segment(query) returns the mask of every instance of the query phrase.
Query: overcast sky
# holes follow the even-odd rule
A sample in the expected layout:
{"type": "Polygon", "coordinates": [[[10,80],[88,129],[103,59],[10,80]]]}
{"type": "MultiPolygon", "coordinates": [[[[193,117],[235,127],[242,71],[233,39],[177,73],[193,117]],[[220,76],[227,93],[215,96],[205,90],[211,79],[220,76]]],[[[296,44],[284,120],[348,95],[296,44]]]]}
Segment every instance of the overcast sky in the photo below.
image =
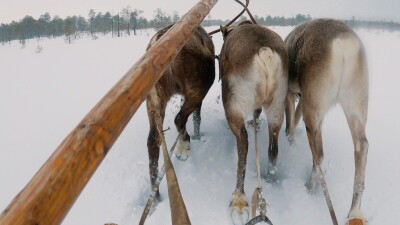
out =
{"type": "MultiPolygon", "coordinates": [[[[104,12],[109,11],[115,14],[124,7],[129,5],[133,8],[144,10],[144,16],[148,18],[153,18],[155,8],[160,8],[164,11],[171,14],[175,10],[182,14],[191,8],[199,0],[0,0],[0,23],[8,23],[14,20],[18,21],[26,15],[30,15],[36,18],[48,11],[51,16],[58,15],[63,18],[70,15],[80,15],[87,17],[89,9],[93,9],[97,12],[104,12]]],[[[260,16],[264,16],[268,14],[274,16],[293,16],[299,13],[304,14],[309,14],[313,17],[327,17],[349,19],[354,16],[358,19],[391,20],[400,22],[400,0],[250,0],[250,8],[253,13],[260,16]]],[[[211,16],[215,18],[229,19],[235,16],[242,9],[232,0],[219,0],[217,4],[211,12],[211,16]]]]}

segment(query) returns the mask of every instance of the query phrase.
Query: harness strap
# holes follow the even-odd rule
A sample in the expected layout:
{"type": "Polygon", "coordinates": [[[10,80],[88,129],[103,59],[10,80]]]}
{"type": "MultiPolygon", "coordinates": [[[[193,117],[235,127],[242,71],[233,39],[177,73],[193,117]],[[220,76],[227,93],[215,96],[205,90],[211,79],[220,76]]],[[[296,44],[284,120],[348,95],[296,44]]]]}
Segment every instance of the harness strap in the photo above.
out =
{"type": "Polygon", "coordinates": [[[257,127],[255,115],[254,114],[253,119],[254,132],[255,144],[255,150],[256,164],[257,174],[258,184],[258,188],[262,189],[261,172],[259,156],[258,142],[257,131],[257,127]]]}
{"type": "MultiPolygon", "coordinates": [[[[164,162],[166,177],[167,181],[168,193],[170,204],[171,213],[172,225],[190,225],[191,223],[189,218],[187,212],[180,190],[177,178],[168,152],[164,134],[162,131],[163,124],[160,113],[160,109],[158,107],[154,112],[155,127],[161,140],[162,150],[163,150],[164,162]]],[[[144,212],[141,218],[140,225],[144,224],[148,214],[151,206],[154,201],[157,186],[155,187],[151,195],[147,205],[144,212]]],[[[153,100],[156,107],[160,106],[158,96],[155,94],[153,100]]],[[[170,152],[171,154],[178,140],[180,135],[179,134],[170,152]]],[[[162,177],[158,176],[157,180],[161,181],[162,177]]]]}
{"type": "Polygon", "coordinates": [[[257,134],[257,130],[256,117],[254,113],[253,115],[254,136],[255,138],[255,151],[257,175],[258,185],[255,190],[252,196],[252,215],[253,219],[252,219],[245,225],[252,225],[256,224],[260,222],[265,222],[271,225],[273,224],[271,222],[266,215],[266,211],[267,203],[265,199],[263,198],[262,193],[262,187],[261,172],[259,156],[258,141],[257,134]],[[260,211],[260,215],[256,217],[255,218],[256,214],[257,207],[258,207],[260,211]]]}
{"type": "Polygon", "coordinates": [[[314,163],[315,166],[318,174],[318,177],[320,181],[321,187],[323,191],[325,198],[330,214],[332,221],[334,225],[338,225],[338,223],[335,212],[333,206],[328,190],[327,184],[324,178],[324,176],[322,170],[320,166],[320,162],[315,151],[310,147],[311,150],[314,163]]]}
{"type": "Polygon", "coordinates": [[[170,205],[171,213],[172,225],[191,225],[191,224],[182,195],[180,191],[179,184],[175,173],[174,168],[168,153],[166,144],[164,136],[160,129],[158,127],[160,134],[161,132],[164,160],[168,190],[170,205]]]}
{"type": "MultiPolygon", "coordinates": [[[[145,221],[150,213],[150,210],[155,200],[156,194],[159,189],[159,186],[165,174],[165,163],[160,170],[158,174],[157,178],[155,182],[153,190],[149,197],[144,210],[142,214],[141,219],[139,223],[139,225],[143,225],[145,221]]],[[[175,148],[180,135],[178,135],[172,147],[169,152],[169,156],[171,157],[175,148]]]]}
{"type": "Polygon", "coordinates": [[[245,11],[246,11],[250,18],[253,24],[257,24],[256,20],[255,19],[252,14],[248,8],[249,2],[249,0],[246,0],[246,5],[244,4],[239,0],[234,0],[238,3],[243,6],[245,11]]]}
{"type": "MultiPolygon", "coordinates": [[[[233,19],[227,24],[225,26],[227,27],[234,23],[238,18],[244,14],[244,12],[246,12],[247,7],[249,3],[249,0],[246,0],[246,7],[233,19]]],[[[212,31],[208,33],[210,36],[217,33],[221,31],[221,29],[217,29],[217,30],[212,31]]]]}

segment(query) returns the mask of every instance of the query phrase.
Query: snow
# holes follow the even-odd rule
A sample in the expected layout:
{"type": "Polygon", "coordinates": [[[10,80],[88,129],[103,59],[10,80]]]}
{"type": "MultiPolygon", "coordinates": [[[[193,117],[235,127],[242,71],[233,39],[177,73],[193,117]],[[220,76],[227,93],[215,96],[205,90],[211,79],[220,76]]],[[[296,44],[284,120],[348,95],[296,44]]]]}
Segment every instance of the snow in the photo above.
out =
{"type": "MultiPolygon", "coordinates": [[[[4,209],[26,184],[61,142],[89,111],[142,55],[154,31],[145,31],[136,36],[118,38],[100,37],[96,40],[82,38],[69,45],[62,39],[40,40],[29,41],[24,49],[16,42],[0,47],[0,179],[0,210],[4,209]],[[39,45],[44,48],[41,53],[34,53],[39,45]]],[[[398,190],[400,181],[396,178],[400,172],[400,165],[396,160],[400,156],[397,138],[400,122],[397,117],[400,113],[398,85],[397,56],[400,51],[400,34],[373,30],[357,30],[365,45],[368,56],[370,75],[370,94],[367,136],[370,144],[362,209],[369,225],[386,224],[397,224],[400,220],[399,209],[400,195],[398,190]]],[[[143,103],[88,184],[65,219],[63,224],[101,224],[112,222],[122,225],[138,223],[150,190],[148,170],[147,142],[148,124],[146,109],[143,103]]],[[[220,83],[217,78],[203,104],[201,129],[203,133],[201,141],[192,140],[192,147],[188,160],[184,162],[172,158],[192,224],[231,224],[228,205],[236,183],[236,141],[226,122],[220,95],[220,83]]],[[[329,213],[321,190],[311,196],[304,185],[311,171],[312,161],[304,126],[302,122],[295,135],[296,139],[294,146],[290,146],[284,133],[284,125],[280,133],[278,163],[278,180],[274,183],[263,182],[264,192],[268,202],[268,215],[274,224],[318,225],[331,223],[329,213]]],[[[326,115],[323,127],[323,138],[325,157],[323,167],[333,203],[340,224],[344,224],[351,204],[354,170],[353,142],[342,109],[337,105],[326,115]]],[[[250,139],[245,188],[248,201],[257,183],[254,154],[254,131],[248,128],[250,139]]],[[[170,214],[165,179],[160,191],[164,199],[148,219],[146,224],[170,224],[170,214]]],[[[174,98],[168,107],[164,126],[173,128],[165,134],[170,147],[177,134],[173,121],[179,109],[180,98],[174,98]]],[[[266,117],[262,113],[259,135],[262,172],[266,175],[268,136],[266,117]]],[[[271,27],[284,38],[291,31],[292,27],[271,27]]],[[[217,52],[221,49],[222,37],[219,33],[213,37],[217,52]]],[[[187,126],[189,133],[194,133],[191,117],[187,126]]]]}

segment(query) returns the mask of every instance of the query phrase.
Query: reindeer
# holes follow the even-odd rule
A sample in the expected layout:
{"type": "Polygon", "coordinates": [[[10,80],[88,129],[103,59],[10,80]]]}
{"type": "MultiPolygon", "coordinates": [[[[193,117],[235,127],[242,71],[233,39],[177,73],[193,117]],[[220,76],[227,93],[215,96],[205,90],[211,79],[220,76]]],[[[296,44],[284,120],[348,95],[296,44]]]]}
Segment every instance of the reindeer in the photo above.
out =
{"type": "MultiPolygon", "coordinates": [[[[289,89],[287,97],[286,115],[287,121],[287,130],[289,137],[293,140],[294,131],[302,114],[305,124],[310,147],[321,163],[323,159],[322,128],[323,118],[330,107],[338,103],[342,106],[351,132],[355,151],[355,174],[352,204],[348,217],[348,224],[366,224],[360,209],[362,195],[364,188],[364,178],[367,159],[368,143],[365,132],[367,118],[368,98],[368,76],[365,52],[362,43],[353,30],[341,22],[329,19],[320,19],[304,23],[295,28],[288,36],[285,41],[288,52],[290,64],[289,69],[289,89]],[[295,95],[300,96],[299,103],[295,112],[295,95]]],[[[310,191],[314,192],[318,183],[316,169],[314,164],[308,186],[310,191]]]]}
{"type": "Polygon", "coordinates": [[[235,190],[232,195],[231,207],[232,213],[237,214],[242,222],[248,220],[243,216],[246,211],[248,217],[248,203],[245,196],[244,187],[244,182],[248,149],[248,136],[245,125],[245,120],[248,115],[253,113],[254,119],[258,118],[263,107],[267,116],[269,132],[269,145],[268,150],[269,160],[268,177],[270,177],[276,172],[276,164],[278,152],[278,137],[284,116],[285,102],[288,86],[288,58],[283,40],[279,35],[265,27],[246,21],[241,23],[235,27],[220,27],[224,37],[224,42],[220,56],[220,74],[222,82],[222,94],[223,104],[227,120],[230,127],[237,140],[238,158],[237,181],[235,190]]]}
{"type": "MultiPolygon", "coordinates": [[[[193,113],[194,131],[193,139],[200,139],[200,126],[201,118],[200,113],[203,100],[213,83],[215,78],[215,53],[213,43],[211,38],[203,28],[199,27],[170,65],[163,75],[151,91],[147,99],[147,109],[150,125],[150,129],[147,142],[149,158],[149,163],[151,184],[153,188],[158,172],[158,166],[160,139],[155,120],[158,114],[164,120],[166,106],[171,97],[176,94],[182,95],[185,99],[181,108],[174,121],[180,136],[175,153],[177,158],[184,161],[188,158],[190,147],[190,137],[186,130],[186,125],[189,115],[193,113]]],[[[172,27],[172,25],[159,31],[153,36],[147,49],[154,45],[158,39],[172,27]]],[[[157,192],[157,198],[159,198],[159,192],[157,192]]]]}

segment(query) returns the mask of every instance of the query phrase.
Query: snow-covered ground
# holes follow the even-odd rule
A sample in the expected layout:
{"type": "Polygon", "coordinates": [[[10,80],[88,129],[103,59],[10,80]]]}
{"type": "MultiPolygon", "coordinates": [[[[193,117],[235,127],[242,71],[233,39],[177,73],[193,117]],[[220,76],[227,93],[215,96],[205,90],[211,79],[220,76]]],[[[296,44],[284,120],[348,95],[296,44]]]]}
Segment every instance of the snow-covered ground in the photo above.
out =
{"type": "MultiPolygon", "coordinates": [[[[4,209],[26,184],[66,136],[101,98],[122,76],[144,52],[153,31],[146,31],[137,36],[119,38],[101,37],[94,41],[84,37],[70,45],[60,39],[29,41],[24,49],[16,42],[0,47],[0,210],[4,209]],[[39,45],[44,48],[41,53],[34,53],[39,45]]],[[[397,138],[400,127],[400,107],[398,103],[400,98],[398,69],[400,46],[400,34],[378,31],[357,30],[367,49],[370,72],[370,100],[367,134],[370,144],[366,176],[366,187],[362,205],[362,209],[370,225],[399,224],[400,181],[396,179],[400,173],[400,155],[397,138]]],[[[121,225],[137,224],[149,193],[148,157],[146,144],[148,127],[145,105],[142,105],[111,150],[63,222],[64,225],[117,223],[121,225]]],[[[189,159],[185,162],[173,160],[192,224],[214,224],[231,225],[228,209],[228,205],[235,186],[237,157],[235,140],[226,122],[220,97],[220,84],[217,79],[203,103],[202,120],[202,141],[192,141],[192,148],[189,159]]],[[[278,165],[279,180],[272,184],[264,182],[264,190],[269,204],[268,215],[275,225],[285,224],[308,225],[331,224],[330,218],[321,189],[316,195],[309,195],[304,185],[311,171],[311,156],[304,126],[302,123],[296,134],[296,144],[290,147],[282,129],[280,135],[278,165]]],[[[326,116],[323,128],[325,159],[323,166],[332,199],[340,224],[344,224],[351,203],[354,168],[353,146],[349,130],[341,107],[334,107],[326,116]]],[[[161,193],[164,199],[145,224],[170,224],[170,214],[165,180],[161,184],[161,193]]],[[[248,199],[256,186],[256,177],[253,140],[255,135],[250,128],[249,133],[250,144],[245,187],[248,199]]],[[[259,136],[263,173],[267,165],[268,130],[266,126],[266,119],[263,115],[259,136]]],[[[164,126],[174,128],[166,133],[168,144],[172,144],[176,131],[173,120],[180,106],[176,103],[169,105],[164,126]]],[[[291,27],[272,27],[284,38],[291,31],[291,27]]],[[[222,44],[221,34],[217,34],[213,38],[218,54],[222,44]]],[[[194,126],[189,121],[188,129],[191,134],[194,126]]]]}

